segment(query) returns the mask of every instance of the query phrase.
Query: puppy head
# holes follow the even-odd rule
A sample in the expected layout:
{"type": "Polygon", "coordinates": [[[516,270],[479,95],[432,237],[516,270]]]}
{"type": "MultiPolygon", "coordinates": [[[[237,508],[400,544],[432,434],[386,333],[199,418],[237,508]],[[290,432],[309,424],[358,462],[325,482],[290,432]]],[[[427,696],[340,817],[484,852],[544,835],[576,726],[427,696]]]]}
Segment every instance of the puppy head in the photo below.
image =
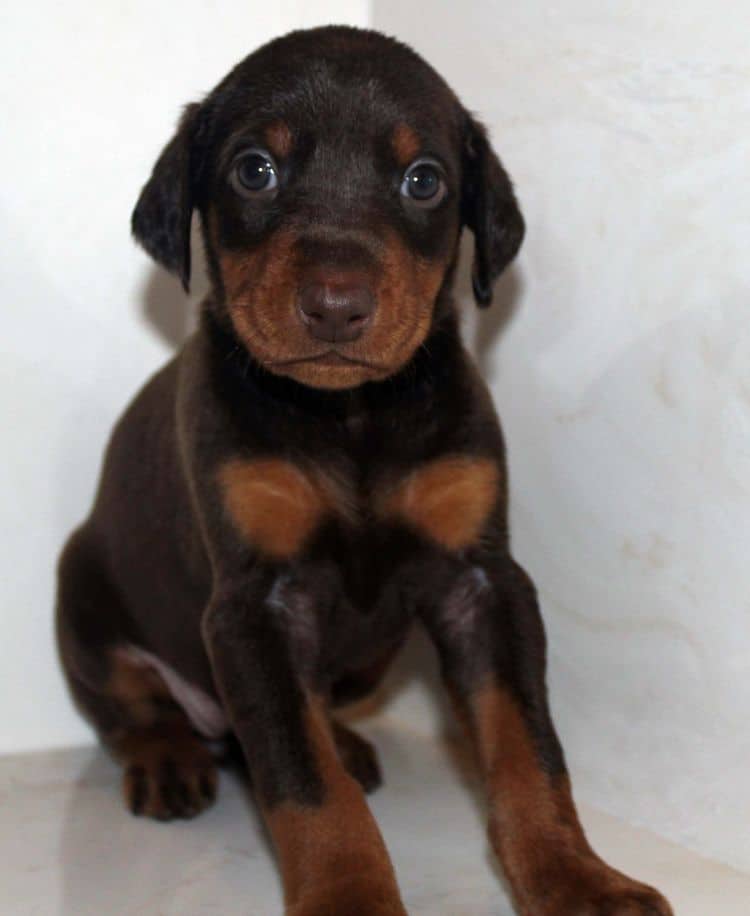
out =
{"type": "Polygon", "coordinates": [[[178,275],[187,288],[190,272],[190,226],[193,209],[199,209],[214,290],[213,301],[251,355],[270,371],[318,388],[342,389],[386,378],[405,366],[426,339],[440,312],[441,294],[450,281],[462,225],[471,228],[475,238],[473,285],[478,304],[490,304],[493,282],[516,253],[523,237],[523,222],[510,182],[480,126],[466,111],[440,77],[408,47],[374,32],[331,27],[289,34],[266,45],[240,63],[201,104],[188,106],[176,133],[159,158],[134,210],[132,225],[136,238],[157,261],[178,275]]]}

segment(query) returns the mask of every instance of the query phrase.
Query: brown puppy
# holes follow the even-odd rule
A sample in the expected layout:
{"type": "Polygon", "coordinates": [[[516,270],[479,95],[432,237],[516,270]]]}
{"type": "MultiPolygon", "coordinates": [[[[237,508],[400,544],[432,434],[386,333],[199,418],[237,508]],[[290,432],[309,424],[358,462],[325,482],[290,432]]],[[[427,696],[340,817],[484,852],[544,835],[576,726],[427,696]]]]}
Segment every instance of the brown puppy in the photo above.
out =
{"type": "Polygon", "coordinates": [[[393,916],[404,913],[391,864],[361,789],[378,785],[377,763],[368,744],[330,720],[330,708],[373,689],[416,618],[426,626],[439,651],[447,684],[476,744],[490,803],[490,836],[525,916],[665,916],[671,909],[657,892],[612,870],[592,852],[580,827],[546,699],[544,634],[533,585],[509,554],[503,439],[489,396],[460,342],[450,290],[463,225],[475,236],[474,290],[479,304],[489,304],[493,281],[518,251],[524,227],[511,186],[483,131],[436,73],[407,47],[373,32],[330,28],[289,34],[249,56],[200,104],[189,107],[142,193],[133,216],[134,235],[155,259],[188,282],[191,214],[199,211],[212,284],[199,330],[141,392],[114,431],[93,513],[71,539],[60,562],[58,632],[65,670],[78,703],[123,765],[126,802],[133,812],[160,818],[192,816],[212,801],[217,773],[203,740],[233,732],[241,743],[281,865],[289,916],[393,916]]]}

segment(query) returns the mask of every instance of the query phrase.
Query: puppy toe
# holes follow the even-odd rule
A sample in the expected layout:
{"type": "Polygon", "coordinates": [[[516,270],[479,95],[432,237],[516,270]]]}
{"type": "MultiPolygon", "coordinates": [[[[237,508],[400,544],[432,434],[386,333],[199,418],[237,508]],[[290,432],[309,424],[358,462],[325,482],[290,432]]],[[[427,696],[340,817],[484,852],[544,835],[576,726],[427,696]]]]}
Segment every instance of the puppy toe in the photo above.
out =
{"type": "Polygon", "coordinates": [[[192,818],[214,802],[217,789],[217,769],[209,750],[195,737],[176,742],[158,738],[132,745],[133,751],[125,762],[123,789],[126,806],[134,815],[145,816],[164,821],[176,818],[192,818]]]}

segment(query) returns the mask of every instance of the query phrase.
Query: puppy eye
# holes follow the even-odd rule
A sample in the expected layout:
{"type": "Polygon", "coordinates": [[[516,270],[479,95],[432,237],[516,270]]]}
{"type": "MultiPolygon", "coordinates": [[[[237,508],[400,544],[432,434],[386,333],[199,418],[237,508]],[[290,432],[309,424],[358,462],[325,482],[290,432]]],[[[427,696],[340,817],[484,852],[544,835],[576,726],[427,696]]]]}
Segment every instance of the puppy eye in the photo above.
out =
{"type": "Polygon", "coordinates": [[[230,182],[236,191],[245,197],[269,197],[274,195],[278,186],[278,173],[274,162],[271,156],[263,150],[254,148],[243,154],[235,161],[230,176],[230,182]]]}
{"type": "Polygon", "coordinates": [[[437,162],[427,159],[419,159],[409,167],[404,175],[401,185],[400,192],[403,197],[409,199],[413,204],[425,208],[435,207],[443,200],[447,192],[447,188],[441,167],[437,162]]]}

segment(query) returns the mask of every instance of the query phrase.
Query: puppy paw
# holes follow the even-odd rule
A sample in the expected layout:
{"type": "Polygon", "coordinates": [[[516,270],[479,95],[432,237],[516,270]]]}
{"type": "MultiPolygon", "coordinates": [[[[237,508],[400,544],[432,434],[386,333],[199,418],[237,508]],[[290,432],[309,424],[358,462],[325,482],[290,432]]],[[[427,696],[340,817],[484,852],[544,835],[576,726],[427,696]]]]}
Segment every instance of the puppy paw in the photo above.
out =
{"type": "Polygon", "coordinates": [[[673,911],[665,899],[654,889],[639,885],[639,890],[617,892],[611,893],[595,900],[568,904],[556,911],[556,916],[673,916],[673,911]]]}
{"type": "Polygon", "coordinates": [[[192,818],[214,802],[217,790],[217,770],[210,752],[196,737],[187,735],[178,739],[162,738],[149,734],[139,740],[130,740],[124,768],[123,791],[126,805],[132,813],[164,821],[176,818],[192,818]]]}
{"type": "Polygon", "coordinates": [[[565,871],[564,875],[553,889],[548,888],[539,894],[538,903],[532,902],[526,912],[535,916],[673,916],[673,912],[668,902],[658,891],[647,885],[634,881],[595,858],[588,859],[565,871]]]}

